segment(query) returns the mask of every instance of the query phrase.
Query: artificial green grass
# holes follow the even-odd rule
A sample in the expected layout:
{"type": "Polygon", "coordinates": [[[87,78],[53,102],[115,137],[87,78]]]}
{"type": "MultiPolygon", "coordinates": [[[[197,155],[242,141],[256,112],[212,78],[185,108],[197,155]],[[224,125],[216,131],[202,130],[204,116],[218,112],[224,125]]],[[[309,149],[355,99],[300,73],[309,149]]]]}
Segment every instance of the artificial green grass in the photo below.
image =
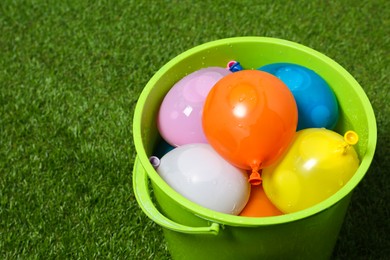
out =
{"type": "Polygon", "coordinates": [[[208,41],[229,37],[250,35],[282,38],[300,43],[322,52],[344,66],[361,84],[372,103],[378,122],[378,141],[376,154],[372,166],[364,179],[356,189],[334,253],[334,259],[383,259],[390,254],[388,201],[390,193],[389,186],[389,89],[388,78],[390,35],[390,5],[388,1],[246,1],[145,1],[20,1],[2,0],[0,6],[0,257],[5,259],[20,258],[85,258],[170,259],[160,228],[145,216],[138,206],[132,190],[131,175],[135,152],[132,137],[132,117],[137,98],[147,82],[158,69],[173,57],[190,48],[208,41]]]}

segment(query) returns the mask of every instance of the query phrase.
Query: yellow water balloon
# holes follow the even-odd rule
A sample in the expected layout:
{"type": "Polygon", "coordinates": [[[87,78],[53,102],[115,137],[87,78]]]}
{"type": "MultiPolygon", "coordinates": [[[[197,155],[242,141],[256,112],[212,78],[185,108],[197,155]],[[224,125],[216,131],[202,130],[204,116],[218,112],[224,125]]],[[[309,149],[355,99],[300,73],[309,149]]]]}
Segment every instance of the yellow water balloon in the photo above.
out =
{"type": "Polygon", "coordinates": [[[268,197],[277,208],[285,213],[295,212],[312,206],[326,199],[335,193],[346,184],[356,171],[359,165],[359,158],[353,146],[358,142],[358,135],[352,131],[347,131],[344,136],[341,135],[336,132],[323,128],[311,128],[301,130],[297,132],[292,143],[289,148],[279,160],[271,166],[263,169],[262,173],[264,190],[268,197]]]}

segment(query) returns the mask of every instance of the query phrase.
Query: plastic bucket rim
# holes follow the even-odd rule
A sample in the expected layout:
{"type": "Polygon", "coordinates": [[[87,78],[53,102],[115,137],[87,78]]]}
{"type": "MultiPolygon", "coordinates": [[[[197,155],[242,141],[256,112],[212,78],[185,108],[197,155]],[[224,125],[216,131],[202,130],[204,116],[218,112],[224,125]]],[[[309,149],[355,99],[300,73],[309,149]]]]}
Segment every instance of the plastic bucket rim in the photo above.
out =
{"type": "Polygon", "coordinates": [[[335,61],[327,56],[315,50],[301,44],[283,39],[267,37],[251,36],[244,36],[221,39],[204,43],[189,49],[178,55],[169,61],[158,70],[147,83],[140,95],[134,112],[133,121],[133,133],[134,143],[139,161],[151,180],[155,184],[182,207],[199,217],[219,223],[234,226],[256,226],[282,224],[307,218],[317,214],[332,206],[341,200],[354,190],[354,189],[364,177],[373,159],[375,151],[377,136],[376,122],[375,115],[370,102],[364,90],[351,74],[335,61]],[[309,208],[296,212],[278,216],[266,217],[245,217],[226,214],[218,212],[212,210],[201,206],[189,200],[170,187],[158,174],[149,162],[149,158],[143,146],[142,137],[141,121],[145,103],[151,90],[162,75],[163,75],[175,64],[198,52],[217,47],[226,44],[243,43],[244,42],[251,42],[268,43],[287,46],[316,57],[341,74],[349,83],[359,97],[360,101],[364,107],[369,127],[370,127],[368,136],[366,149],[358,169],[352,178],[337,192],[325,200],[309,208]]]}

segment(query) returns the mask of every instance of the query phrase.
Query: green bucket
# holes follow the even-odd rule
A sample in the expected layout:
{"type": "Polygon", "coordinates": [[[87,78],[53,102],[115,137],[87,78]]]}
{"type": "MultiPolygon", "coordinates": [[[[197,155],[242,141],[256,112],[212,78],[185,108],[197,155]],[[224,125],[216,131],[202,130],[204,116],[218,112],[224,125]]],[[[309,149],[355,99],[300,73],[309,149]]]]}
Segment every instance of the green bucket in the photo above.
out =
{"type": "Polygon", "coordinates": [[[150,80],[140,95],[135,111],[133,123],[133,134],[137,156],[133,171],[133,187],[136,198],[144,213],[156,223],[162,226],[171,256],[176,259],[329,259],[336,242],[354,189],[363,178],[369,167],[374,155],[377,135],[375,115],[366,94],[356,80],[340,65],[328,57],[314,50],[299,44],[280,39],[261,37],[237,37],[213,41],[193,48],[177,56],[161,68],[150,80]],[[156,127],[156,116],[164,96],[177,81],[186,75],[201,68],[212,66],[225,67],[230,60],[237,60],[248,68],[257,68],[266,64],[278,62],[290,62],[305,66],[315,71],[323,77],[333,89],[340,105],[340,118],[335,130],[341,134],[351,129],[359,134],[359,142],[355,147],[361,160],[360,166],[349,182],[336,193],[324,201],[310,208],[294,213],[279,216],[258,218],[236,216],[216,212],[193,203],[176,192],[159,176],[149,161],[157,143],[161,138],[156,127]],[[153,203],[150,193],[150,182],[157,205],[153,203]]]}

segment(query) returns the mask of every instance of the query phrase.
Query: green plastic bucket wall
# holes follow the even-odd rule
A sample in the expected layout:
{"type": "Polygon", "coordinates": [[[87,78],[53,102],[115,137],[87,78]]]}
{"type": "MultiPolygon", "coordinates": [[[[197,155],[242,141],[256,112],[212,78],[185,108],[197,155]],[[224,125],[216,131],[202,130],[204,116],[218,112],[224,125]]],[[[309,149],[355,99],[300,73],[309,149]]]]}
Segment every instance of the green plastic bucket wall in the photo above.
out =
{"type": "Polygon", "coordinates": [[[213,41],[193,48],[177,56],[161,68],[150,80],[140,95],[135,111],[133,123],[133,134],[137,155],[133,171],[133,188],[138,202],[144,213],[156,223],[162,226],[169,250],[174,259],[295,259],[329,259],[332,253],[354,189],[366,174],[374,155],[377,137],[375,116],[369,100],[358,82],[343,68],[337,63],[323,54],[299,44],[280,39],[261,37],[239,37],[213,41]],[[176,192],[162,180],[148,160],[160,138],[156,124],[156,118],[159,107],[165,95],[176,82],[187,74],[204,67],[215,66],[225,67],[230,60],[237,60],[247,68],[257,68],[268,63],[283,62],[296,63],[310,68],[325,78],[336,94],[340,107],[340,120],[335,130],[342,134],[348,130],[355,130],[359,135],[359,142],[356,148],[361,160],[360,166],[350,181],[336,193],[324,201],[310,208],[298,212],[280,216],[257,218],[228,215],[204,208],[188,200],[176,192]],[[150,193],[152,185],[156,206],[150,193]]]}

